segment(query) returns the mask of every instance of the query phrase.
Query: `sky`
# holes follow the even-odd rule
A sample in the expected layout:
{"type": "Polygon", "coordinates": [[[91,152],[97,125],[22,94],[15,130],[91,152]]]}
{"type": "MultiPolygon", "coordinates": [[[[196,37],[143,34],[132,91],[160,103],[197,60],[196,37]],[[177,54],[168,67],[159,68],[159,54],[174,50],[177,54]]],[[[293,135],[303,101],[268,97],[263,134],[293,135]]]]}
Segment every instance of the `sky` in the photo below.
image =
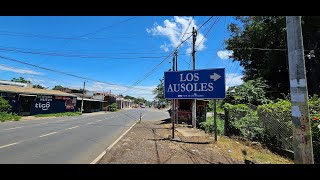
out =
{"type": "MultiPolygon", "coordinates": [[[[238,62],[233,62],[229,56],[233,53],[225,49],[224,41],[231,36],[226,26],[235,20],[231,16],[213,16],[206,24],[201,27],[211,16],[76,16],[0,16],[0,80],[10,80],[21,76],[35,84],[39,84],[50,89],[57,85],[72,88],[82,88],[85,81],[87,90],[100,91],[145,98],[151,102],[155,96],[152,92],[164,76],[164,72],[172,68],[172,57],[167,58],[180,43],[191,35],[192,27],[201,28],[198,32],[196,43],[196,69],[221,68],[226,68],[226,87],[242,84],[242,68],[238,62]],[[48,68],[43,69],[38,67],[48,68]]],[[[188,38],[178,50],[178,70],[192,70],[192,57],[190,53],[192,46],[192,38],[188,38]]]]}

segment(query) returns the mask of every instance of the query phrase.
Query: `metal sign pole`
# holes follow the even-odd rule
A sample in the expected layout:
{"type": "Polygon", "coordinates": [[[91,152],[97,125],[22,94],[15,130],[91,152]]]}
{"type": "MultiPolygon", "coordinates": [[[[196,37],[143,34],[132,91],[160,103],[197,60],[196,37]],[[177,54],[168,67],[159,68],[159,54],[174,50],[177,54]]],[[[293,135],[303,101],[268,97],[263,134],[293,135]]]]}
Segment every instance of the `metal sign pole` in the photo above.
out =
{"type": "Polygon", "coordinates": [[[217,128],[216,115],[217,115],[216,108],[216,99],[214,99],[214,129],[215,141],[217,141],[217,128]]]}

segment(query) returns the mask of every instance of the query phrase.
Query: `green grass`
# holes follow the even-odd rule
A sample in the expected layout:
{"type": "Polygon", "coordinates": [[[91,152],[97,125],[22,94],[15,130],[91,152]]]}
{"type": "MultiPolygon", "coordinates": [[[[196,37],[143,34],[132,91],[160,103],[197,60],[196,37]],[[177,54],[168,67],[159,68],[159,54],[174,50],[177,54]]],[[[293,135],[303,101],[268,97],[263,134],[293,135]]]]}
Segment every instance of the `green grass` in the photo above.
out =
{"type": "Polygon", "coordinates": [[[36,117],[55,117],[70,116],[78,116],[82,114],[79,112],[63,112],[65,113],[60,113],[46,114],[38,114],[34,116],[36,117]]]}
{"type": "Polygon", "coordinates": [[[19,121],[21,117],[15,114],[3,112],[0,112],[0,120],[1,122],[8,121],[19,121]]]}

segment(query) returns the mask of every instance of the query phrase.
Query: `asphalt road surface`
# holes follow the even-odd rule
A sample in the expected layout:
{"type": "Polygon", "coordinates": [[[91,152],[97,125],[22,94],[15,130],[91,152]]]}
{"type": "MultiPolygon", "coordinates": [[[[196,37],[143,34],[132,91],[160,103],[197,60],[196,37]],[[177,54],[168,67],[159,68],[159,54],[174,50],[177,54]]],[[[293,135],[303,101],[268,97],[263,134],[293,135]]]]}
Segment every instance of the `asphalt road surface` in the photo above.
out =
{"type": "Polygon", "coordinates": [[[142,121],[151,121],[169,118],[167,111],[148,108],[138,108],[134,109],[123,110],[116,112],[101,113],[96,115],[90,114],[85,114],[81,116],[62,117],[33,120],[28,120],[13,122],[8,122],[0,123],[0,163],[3,164],[89,164],[102,152],[127,130],[131,125],[139,120],[140,114],[142,115],[142,121]]]}

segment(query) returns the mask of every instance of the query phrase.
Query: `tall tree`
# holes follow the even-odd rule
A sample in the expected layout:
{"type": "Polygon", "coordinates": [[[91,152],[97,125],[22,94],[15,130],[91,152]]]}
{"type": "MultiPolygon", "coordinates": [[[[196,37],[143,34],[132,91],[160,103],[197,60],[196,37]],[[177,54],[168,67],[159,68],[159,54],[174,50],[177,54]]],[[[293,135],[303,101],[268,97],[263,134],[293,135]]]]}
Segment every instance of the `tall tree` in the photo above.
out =
{"type": "MultiPolygon", "coordinates": [[[[289,94],[288,56],[287,58],[286,20],[284,16],[260,16],[258,17],[236,17],[236,18],[240,24],[231,23],[228,27],[231,33],[231,37],[226,42],[226,49],[233,50],[233,61],[239,61],[241,66],[244,68],[244,81],[253,80],[260,77],[266,80],[266,82],[269,87],[267,91],[267,96],[272,99],[284,97],[280,93],[289,94]]],[[[304,40],[304,48],[318,50],[320,45],[319,30],[320,18],[303,17],[303,22],[302,24],[304,40]]],[[[316,51],[310,56],[313,60],[306,59],[308,86],[309,94],[320,93],[320,75],[319,52],[316,51]]],[[[311,51],[305,51],[307,56],[311,51]]]]}
{"type": "Polygon", "coordinates": [[[52,90],[58,90],[64,87],[60,85],[57,85],[53,87],[52,90]]]}
{"type": "Polygon", "coordinates": [[[41,84],[35,84],[37,85],[33,85],[33,88],[43,89],[47,89],[47,88],[40,85],[41,84]]]}
{"type": "Polygon", "coordinates": [[[27,83],[31,83],[31,81],[27,80],[22,77],[18,77],[20,78],[12,78],[11,81],[14,82],[27,83]]]}

